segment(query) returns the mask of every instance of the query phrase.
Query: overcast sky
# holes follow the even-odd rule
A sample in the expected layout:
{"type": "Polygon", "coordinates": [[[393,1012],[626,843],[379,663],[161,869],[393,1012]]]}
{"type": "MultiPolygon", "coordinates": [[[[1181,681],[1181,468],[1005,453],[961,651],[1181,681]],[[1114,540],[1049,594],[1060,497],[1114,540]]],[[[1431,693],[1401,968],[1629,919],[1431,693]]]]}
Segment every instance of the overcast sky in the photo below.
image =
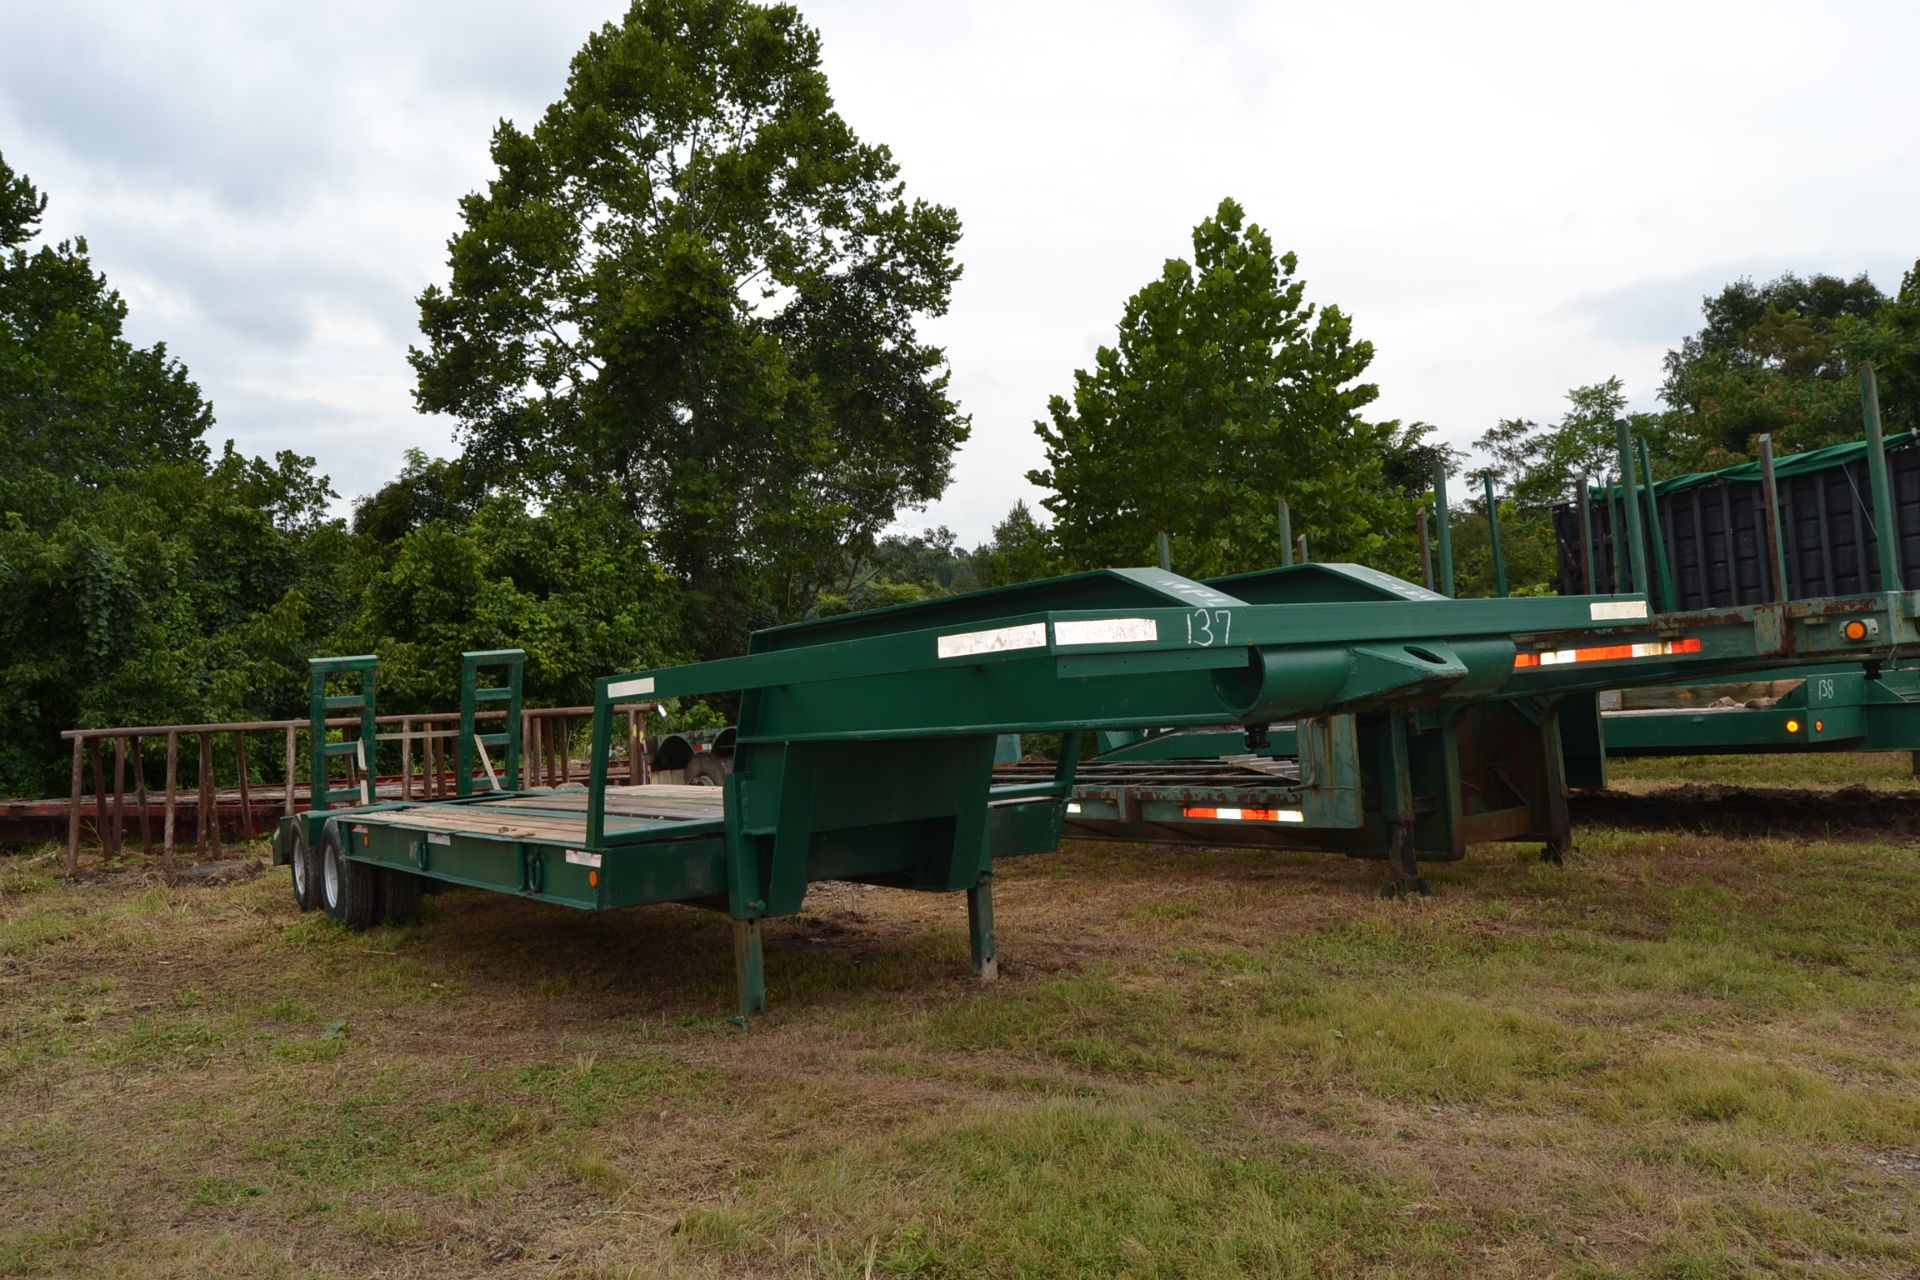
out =
{"type": "MultiPolygon", "coordinates": [[[[801,7],[824,36],[826,69],[842,112],[862,137],[891,146],[912,194],[956,206],[966,227],[953,311],[932,326],[975,427],[945,500],[903,525],[949,524],[970,544],[1023,496],[1040,454],[1031,423],[1111,335],[1125,298],[1188,248],[1189,229],[1230,193],[1298,259],[1310,300],[1341,305],[1375,346],[1380,415],[1431,421],[1462,445],[1503,416],[1555,417],[1567,387],[1620,374],[1635,404],[1652,405],[1663,352],[1696,326],[1700,296],[1743,274],[1865,271],[1889,291],[1920,254],[1920,135],[1913,72],[1920,4],[1570,4],[1008,3],[812,0],[801,7]]],[[[618,1],[125,4],[0,0],[0,151],[51,195],[47,231],[88,236],[95,261],[127,298],[133,338],[166,341],[212,399],[221,435],[258,454],[289,447],[315,456],[346,498],[369,493],[397,471],[405,447],[452,452],[452,424],[415,413],[405,350],[417,337],[415,295],[442,279],[459,196],[487,182],[489,130],[501,116],[529,125],[562,90],[567,62],[592,27],[624,11],[618,1]]]]}

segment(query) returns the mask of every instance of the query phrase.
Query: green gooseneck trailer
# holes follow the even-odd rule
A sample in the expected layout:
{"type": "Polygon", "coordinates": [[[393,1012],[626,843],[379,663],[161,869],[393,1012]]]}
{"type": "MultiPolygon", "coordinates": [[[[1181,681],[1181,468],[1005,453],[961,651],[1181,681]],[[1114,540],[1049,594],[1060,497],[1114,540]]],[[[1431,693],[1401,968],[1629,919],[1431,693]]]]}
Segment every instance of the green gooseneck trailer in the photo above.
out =
{"type": "MultiPolygon", "coordinates": [[[[811,882],[836,878],[968,895],[976,972],[994,974],[991,883],[996,859],[1055,849],[1072,803],[1080,754],[1092,732],[1233,725],[1257,743],[1279,722],[1314,723],[1310,811],[1332,824],[1365,822],[1357,803],[1363,766],[1396,781],[1379,821],[1389,846],[1410,852],[1421,817],[1412,785],[1423,766],[1412,735],[1419,714],[1483,703],[1516,679],[1518,655],[1568,643],[1656,642],[1644,598],[1449,599],[1359,567],[1314,565],[1287,570],[1315,588],[1264,588],[1260,574],[1206,585],[1157,568],[1100,571],[761,631],[739,658],[605,677],[596,689],[590,782],[585,789],[517,790],[494,774],[459,797],[321,809],[285,820],[276,859],[306,858],[322,907],[352,926],[408,910],[423,881],[468,885],[588,910],[677,901],[724,911],[732,918],[741,1019],[764,1005],[760,921],[798,912],[811,882]],[[616,786],[608,778],[615,712],[632,701],[739,694],[733,768],[720,787],[616,786]],[[995,778],[997,738],[1008,733],[1061,733],[1060,758],[1035,778],[995,778]],[[1357,758],[1352,717],[1387,725],[1372,763],[1357,758]]],[[[462,696],[462,739],[475,738],[477,697],[462,696]]],[[[504,662],[507,684],[517,691],[518,663],[504,662]]]]}

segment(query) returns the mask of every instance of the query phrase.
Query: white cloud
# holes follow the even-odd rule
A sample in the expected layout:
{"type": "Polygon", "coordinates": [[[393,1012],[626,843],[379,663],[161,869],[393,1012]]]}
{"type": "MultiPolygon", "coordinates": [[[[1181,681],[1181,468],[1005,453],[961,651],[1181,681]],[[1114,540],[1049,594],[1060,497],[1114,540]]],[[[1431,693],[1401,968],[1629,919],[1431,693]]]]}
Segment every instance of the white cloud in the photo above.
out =
{"type": "MultiPolygon", "coordinates": [[[[1920,253],[1920,135],[1912,130],[1908,54],[1920,38],[1920,12],[1905,4],[1483,5],[835,3],[802,6],[824,34],[828,71],[843,112],[863,136],[892,146],[913,193],[957,206],[967,229],[954,310],[929,330],[950,352],[956,393],[976,423],[948,497],[909,525],[942,521],[975,540],[1029,487],[1021,477],[1040,457],[1030,424],[1109,335],[1125,301],[1227,193],[1299,255],[1312,299],[1340,304],[1377,348],[1382,414],[1433,421],[1462,443],[1502,416],[1552,416],[1566,387],[1620,373],[1636,403],[1651,402],[1662,354],[1691,325],[1698,296],[1741,273],[1869,270],[1884,288],[1920,253]]],[[[419,288],[441,278],[458,196],[486,182],[488,135],[501,116],[528,123],[560,92],[570,54],[621,4],[15,5],[0,45],[0,147],[51,194],[50,231],[88,234],[97,262],[129,299],[135,338],[168,342],[213,399],[221,428],[251,450],[313,452],[344,494],[367,493],[397,471],[406,446],[448,451],[450,425],[414,414],[406,355],[419,288]]]]}

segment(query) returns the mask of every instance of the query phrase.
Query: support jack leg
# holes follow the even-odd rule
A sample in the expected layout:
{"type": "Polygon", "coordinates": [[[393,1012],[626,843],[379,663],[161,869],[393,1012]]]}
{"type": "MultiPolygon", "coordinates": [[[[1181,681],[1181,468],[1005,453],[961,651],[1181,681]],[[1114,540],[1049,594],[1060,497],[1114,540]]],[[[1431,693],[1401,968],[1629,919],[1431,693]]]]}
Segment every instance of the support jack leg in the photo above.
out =
{"type": "Polygon", "coordinates": [[[967,891],[967,899],[972,965],[974,973],[984,982],[996,980],[998,973],[995,930],[993,919],[991,873],[983,876],[979,883],[967,891]]]}
{"type": "Polygon", "coordinates": [[[1569,844],[1558,841],[1550,841],[1544,845],[1541,855],[1541,860],[1545,863],[1555,866],[1564,866],[1567,854],[1570,850],[1569,844]]]}
{"type": "Polygon", "coordinates": [[[765,985],[760,920],[754,919],[733,921],[737,992],[739,1013],[730,1020],[743,1028],[749,1025],[753,1016],[765,1008],[765,985]]]}
{"type": "Polygon", "coordinates": [[[1430,889],[1420,874],[1413,844],[1411,823],[1395,822],[1391,828],[1387,858],[1389,874],[1389,880],[1382,890],[1381,897],[1388,899],[1430,896],[1430,889]]]}

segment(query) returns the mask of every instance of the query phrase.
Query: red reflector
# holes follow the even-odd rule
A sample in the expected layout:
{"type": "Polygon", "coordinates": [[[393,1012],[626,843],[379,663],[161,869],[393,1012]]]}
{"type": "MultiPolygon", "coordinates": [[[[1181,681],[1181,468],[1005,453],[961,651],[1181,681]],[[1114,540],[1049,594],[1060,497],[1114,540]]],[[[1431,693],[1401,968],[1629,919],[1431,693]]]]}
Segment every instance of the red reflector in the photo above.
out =
{"type": "Polygon", "coordinates": [[[1200,806],[1185,806],[1182,810],[1182,816],[1191,819],[1241,821],[1285,822],[1301,822],[1304,816],[1300,810],[1288,810],[1267,808],[1200,806]]]}
{"type": "Polygon", "coordinates": [[[1680,640],[1631,643],[1543,651],[1534,653],[1515,653],[1514,669],[1562,665],[1585,662],[1621,660],[1702,652],[1702,641],[1698,638],[1685,638],[1680,640]]]}

